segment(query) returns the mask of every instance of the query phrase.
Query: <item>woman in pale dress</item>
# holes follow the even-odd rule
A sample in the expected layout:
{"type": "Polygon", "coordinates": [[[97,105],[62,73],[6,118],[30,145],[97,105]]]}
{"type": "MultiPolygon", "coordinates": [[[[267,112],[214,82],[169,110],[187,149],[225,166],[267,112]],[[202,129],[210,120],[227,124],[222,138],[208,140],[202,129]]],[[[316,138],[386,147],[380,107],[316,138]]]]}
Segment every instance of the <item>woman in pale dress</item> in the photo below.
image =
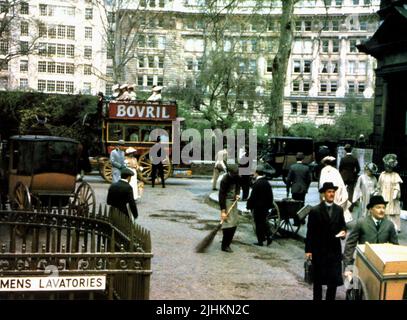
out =
{"type": "Polygon", "coordinates": [[[385,171],[380,174],[378,183],[379,193],[383,196],[384,200],[388,202],[385,212],[387,216],[394,224],[397,232],[401,232],[400,220],[400,216],[401,212],[400,203],[401,189],[400,184],[403,182],[398,173],[394,172],[394,168],[398,165],[397,156],[394,154],[386,154],[383,159],[385,171]]]}
{"type": "Polygon", "coordinates": [[[348,200],[348,194],[346,186],[338,170],[334,166],[336,162],[336,158],[331,156],[326,156],[320,161],[325,167],[321,170],[319,184],[320,188],[326,182],[330,182],[334,184],[338,188],[335,193],[334,203],[342,207],[344,211],[345,222],[347,223],[352,220],[352,216],[349,210],[351,204],[348,200]]]}
{"type": "Polygon", "coordinates": [[[139,183],[137,179],[137,170],[141,169],[138,164],[137,158],[135,157],[137,149],[130,147],[126,149],[126,159],[127,167],[133,171],[134,175],[131,177],[130,184],[132,186],[134,199],[137,200],[141,199],[142,194],[143,184],[142,182],[139,183]]]}
{"type": "Polygon", "coordinates": [[[365,167],[364,174],[360,175],[356,183],[353,196],[352,202],[355,203],[360,200],[360,215],[365,218],[367,210],[366,207],[370,200],[371,195],[377,192],[377,180],[374,174],[376,174],[378,169],[374,163],[368,163],[365,167]]]}

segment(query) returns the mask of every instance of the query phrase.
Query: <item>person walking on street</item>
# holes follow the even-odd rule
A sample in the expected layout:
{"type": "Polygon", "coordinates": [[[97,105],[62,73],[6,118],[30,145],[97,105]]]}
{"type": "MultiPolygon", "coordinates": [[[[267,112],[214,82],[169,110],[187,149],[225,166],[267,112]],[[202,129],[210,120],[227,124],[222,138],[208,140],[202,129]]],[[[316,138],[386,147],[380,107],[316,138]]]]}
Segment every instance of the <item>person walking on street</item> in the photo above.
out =
{"type": "Polygon", "coordinates": [[[297,163],[291,165],[287,178],[287,188],[290,189],[291,187],[292,199],[301,201],[305,203],[305,197],[308,191],[312,179],[310,170],[309,166],[303,163],[304,155],[302,152],[298,152],[296,156],[297,163]]]}
{"type": "Polygon", "coordinates": [[[347,188],[349,199],[352,199],[353,195],[354,189],[355,184],[358,178],[358,175],[361,169],[357,158],[352,155],[352,148],[350,144],[346,144],[344,148],[346,152],[346,156],[341,159],[339,166],[339,171],[345,184],[347,188]]]}
{"type": "Polygon", "coordinates": [[[137,177],[137,170],[141,169],[139,165],[137,160],[136,155],[137,150],[132,147],[130,147],[125,150],[126,155],[126,161],[127,166],[134,174],[131,178],[129,183],[132,187],[133,191],[133,196],[136,201],[141,197],[141,193],[139,191],[139,183],[137,177]]]}
{"type": "Polygon", "coordinates": [[[165,181],[164,176],[163,161],[165,158],[165,151],[163,146],[161,143],[161,136],[157,136],[156,143],[153,147],[156,152],[156,155],[153,155],[151,151],[154,151],[150,149],[150,157],[152,165],[152,171],[151,175],[152,179],[152,186],[154,189],[155,185],[155,181],[157,176],[157,170],[162,184],[162,188],[165,188],[165,181]]]}
{"type": "Polygon", "coordinates": [[[266,240],[267,242],[267,246],[272,243],[272,238],[270,230],[268,225],[267,216],[268,212],[273,206],[273,193],[271,185],[268,181],[264,176],[264,166],[258,165],[255,172],[254,177],[255,181],[253,185],[252,191],[248,200],[247,201],[247,209],[252,210],[252,212],[256,228],[256,234],[258,242],[254,245],[263,246],[263,241],[266,240]]]}
{"type": "Polygon", "coordinates": [[[215,163],[213,171],[212,184],[212,190],[217,190],[216,186],[218,178],[221,173],[226,172],[226,166],[228,155],[227,148],[226,150],[226,145],[224,145],[223,149],[218,151],[216,156],[215,163]]]}
{"type": "Polygon", "coordinates": [[[119,210],[130,217],[127,207],[127,203],[129,205],[132,215],[133,219],[137,219],[138,215],[137,205],[134,199],[132,187],[129,183],[131,178],[135,174],[128,168],[123,168],[121,171],[121,179],[117,182],[111,184],[108,190],[107,200],[107,204],[118,209],[119,210]]]}
{"type": "Polygon", "coordinates": [[[346,241],[343,258],[344,266],[344,275],[347,277],[352,275],[352,271],[347,267],[353,264],[353,258],[355,249],[357,244],[364,244],[365,242],[374,243],[387,243],[389,242],[398,245],[398,237],[393,223],[386,218],[385,212],[387,203],[382,196],[376,195],[371,197],[367,206],[370,214],[365,217],[358,220],[355,226],[351,231],[346,241]]]}
{"type": "Polygon", "coordinates": [[[230,246],[237,228],[238,222],[238,211],[236,205],[232,208],[228,215],[226,214],[235,200],[239,200],[240,196],[240,191],[238,170],[238,166],[234,164],[227,165],[227,174],[224,175],[220,183],[219,196],[219,203],[221,211],[222,229],[223,235],[221,247],[222,251],[230,253],[233,252],[230,246]]]}
{"type": "Polygon", "coordinates": [[[327,284],[326,300],[335,300],[337,287],[343,285],[342,272],[342,260],[341,239],[346,238],[346,226],[344,218],[343,209],[334,203],[335,193],[338,188],[331,182],[325,182],[319,190],[325,200],[311,209],[308,217],[307,232],[305,243],[305,252],[306,258],[312,260],[313,268],[313,300],[322,300],[322,286],[327,284]]]}
{"type": "Polygon", "coordinates": [[[113,149],[110,155],[110,161],[112,165],[112,183],[114,183],[118,182],[121,178],[121,170],[126,167],[125,162],[125,152],[120,148],[125,145],[124,140],[120,139],[117,144],[114,150],[113,149]]]}
{"type": "Polygon", "coordinates": [[[251,164],[252,162],[250,158],[249,157],[249,152],[248,148],[245,148],[245,153],[240,157],[239,162],[240,183],[242,190],[242,201],[247,201],[249,195],[251,178],[252,178],[252,174],[251,170],[252,168],[251,164]]]}
{"type": "Polygon", "coordinates": [[[367,210],[367,205],[370,201],[370,197],[373,193],[377,191],[377,178],[373,175],[377,173],[377,166],[373,163],[368,163],[365,167],[364,174],[360,175],[356,183],[353,195],[352,203],[354,204],[358,201],[360,201],[360,216],[365,217],[367,210]]]}
{"type": "Polygon", "coordinates": [[[388,154],[384,156],[383,160],[385,168],[385,171],[380,174],[378,182],[378,186],[379,192],[388,203],[386,207],[386,214],[389,218],[394,224],[396,228],[397,232],[401,232],[400,216],[401,212],[400,202],[401,190],[400,184],[403,182],[401,178],[398,173],[394,172],[394,170],[398,163],[396,154],[388,154]]]}

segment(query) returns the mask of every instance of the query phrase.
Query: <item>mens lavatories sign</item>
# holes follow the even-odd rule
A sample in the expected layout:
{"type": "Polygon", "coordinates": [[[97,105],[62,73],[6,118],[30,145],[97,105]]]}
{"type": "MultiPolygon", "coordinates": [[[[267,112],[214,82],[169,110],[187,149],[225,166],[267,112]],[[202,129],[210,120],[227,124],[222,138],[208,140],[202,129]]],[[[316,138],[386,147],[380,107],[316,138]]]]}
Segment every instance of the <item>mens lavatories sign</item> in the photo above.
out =
{"type": "Polygon", "coordinates": [[[106,275],[101,276],[65,276],[33,277],[5,277],[0,278],[0,292],[21,291],[70,291],[93,290],[105,290],[106,286],[106,275]]]}

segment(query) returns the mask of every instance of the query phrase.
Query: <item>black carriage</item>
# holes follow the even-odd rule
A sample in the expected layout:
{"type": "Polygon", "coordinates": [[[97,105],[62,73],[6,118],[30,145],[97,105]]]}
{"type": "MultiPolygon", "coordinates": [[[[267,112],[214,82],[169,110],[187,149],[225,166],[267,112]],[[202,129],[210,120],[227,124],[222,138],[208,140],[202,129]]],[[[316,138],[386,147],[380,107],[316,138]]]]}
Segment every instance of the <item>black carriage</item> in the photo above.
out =
{"type": "Polygon", "coordinates": [[[64,207],[69,206],[75,209],[78,214],[85,214],[90,211],[94,211],[96,202],[94,192],[88,183],[83,182],[77,186],[76,177],[78,170],[78,163],[82,146],[78,141],[67,138],[52,136],[30,135],[11,136],[8,142],[8,152],[2,151],[2,202],[4,208],[8,203],[13,210],[30,210],[34,207],[64,207]]]}

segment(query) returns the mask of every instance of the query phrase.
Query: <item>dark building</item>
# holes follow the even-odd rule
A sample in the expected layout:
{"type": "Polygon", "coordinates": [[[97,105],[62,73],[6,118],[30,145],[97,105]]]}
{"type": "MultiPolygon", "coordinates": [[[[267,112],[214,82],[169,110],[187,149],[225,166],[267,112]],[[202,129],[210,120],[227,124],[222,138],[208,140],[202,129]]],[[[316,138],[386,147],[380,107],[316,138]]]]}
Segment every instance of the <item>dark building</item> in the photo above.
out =
{"type": "Polygon", "coordinates": [[[372,141],[375,148],[374,161],[382,167],[382,156],[388,153],[394,153],[398,155],[399,166],[398,170],[403,180],[402,199],[406,208],[407,202],[405,188],[407,184],[407,74],[407,0],[382,0],[378,14],[380,18],[379,28],[370,39],[358,46],[359,50],[373,56],[377,59],[374,117],[374,129],[372,141]]]}

